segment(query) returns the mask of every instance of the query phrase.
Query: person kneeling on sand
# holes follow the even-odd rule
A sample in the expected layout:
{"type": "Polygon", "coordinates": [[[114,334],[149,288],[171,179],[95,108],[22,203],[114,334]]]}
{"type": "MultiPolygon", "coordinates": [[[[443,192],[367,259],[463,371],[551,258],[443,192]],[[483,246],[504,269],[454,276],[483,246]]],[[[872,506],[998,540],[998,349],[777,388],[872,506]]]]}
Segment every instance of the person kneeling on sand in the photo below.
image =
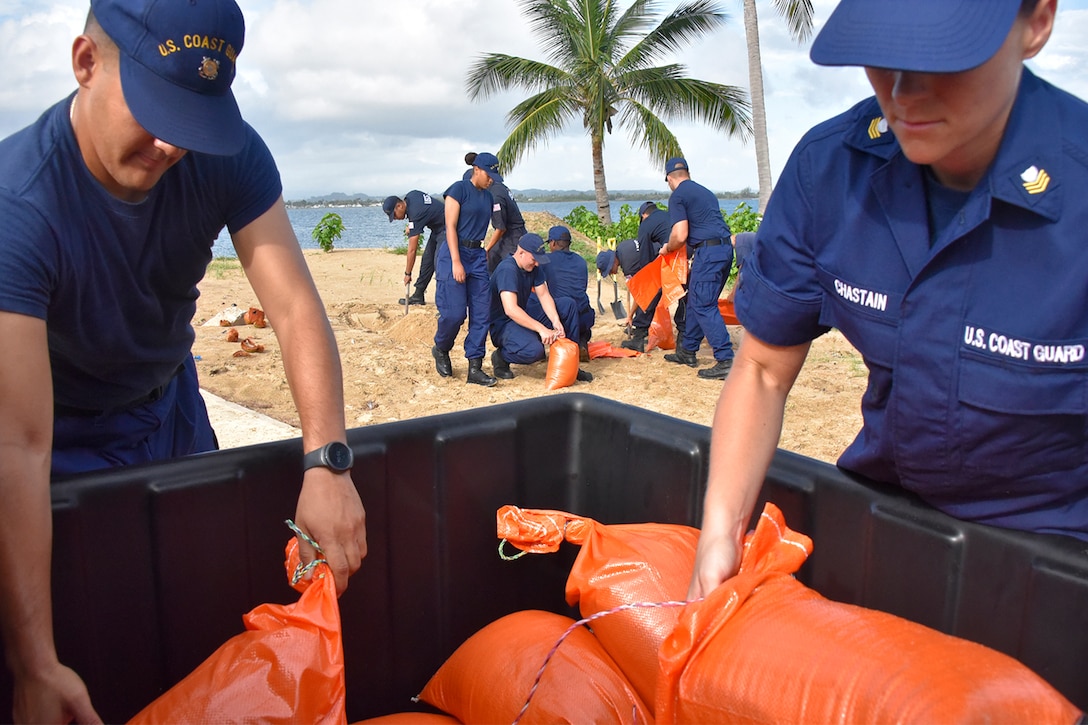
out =
{"type": "MultiPolygon", "coordinates": [[[[549,229],[547,244],[549,248],[548,264],[544,268],[549,291],[554,299],[569,298],[575,303],[578,315],[580,335],[574,340],[578,343],[580,362],[589,362],[588,347],[596,317],[587,293],[588,283],[588,272],[585,260],[570,249],[572,241],[570,231],[566,226],[557,225],[549,229]]],[[[539,301],[535,296],[531,296],[528,305],[529,314],[539,313],[539,301]]]]}
{"type": "MultiPolygon", "coordinates": [[[[569,298],[553,298],[549,291],[545,275],[540,266],[551,262],[542,251],[544,241],[538,234],[528,233],[521,237],[513,254],[500,262],[491,277],[491,340],[496,349],[491,356],[494,376],[501,379],[511,379],[515,377],[510,368],[511,363],[530,364],[546,358],[545,346],[565,337],[578,341],[580,335],[579,316],[576,304],[569,298]],[[536,314],[531,314],[526,308],[531,292],[535,294],[540,305],[533,305],[536,314]]],[[[587,383],[594,378],[590,373],[579,370],[576,379],[587,383]]]]}

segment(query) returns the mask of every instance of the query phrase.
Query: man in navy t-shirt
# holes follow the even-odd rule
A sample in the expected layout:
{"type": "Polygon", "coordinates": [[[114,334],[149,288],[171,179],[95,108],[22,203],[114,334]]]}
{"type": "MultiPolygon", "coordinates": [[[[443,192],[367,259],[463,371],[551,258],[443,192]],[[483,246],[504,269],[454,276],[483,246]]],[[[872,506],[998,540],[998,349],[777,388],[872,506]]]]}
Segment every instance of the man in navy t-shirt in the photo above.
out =
{"type": "MultiPolygon", "coordinates": [[[[552,298],[568,297],[574,302],[578,311],[580,332],[577,340],[580,350],[580,360],[586,363],[589,359],[587,347],[592,335],[592,329],[596,318],[587,292],[588,284],[588,271],[586,261],[579,255],[570,250],[571,240],[570,230],[562,225],[550,227],[547,242],[550,252],[548,256],[549,263],[543,268],[552,298]]],[[[529,302],[531,312],[540,305],[538,300],[534,295],[529,302]]]]}
{"type": "Polygon", "coordinates": [[[526,233],[526,226],[518,204],[503,181],[491,185],[490,191],[493,199],[491,223],[493,231],[487,247],[488,272],[492,273],[499,263],[513,253],[521,236],[526,233]]]}
{"type": "Polygon", "coordinates": [[[669,242],[662,249],[662,253],[671,252],[686,245],[690,262],[685,330],[674,353],[665,354],[665,360],[697,368],[696,355],[704,335],[713,350],[716,365],[698,371],[698,377],[708,379],[725,379],[731,368],[734,355],[728,331],[717,303],[731,272],[733,249],[730,239],[731,233],[722,216],[719,203],[714,193],[690,179],[688,164],[684,158],[676,157],[666,162],[666,180],[673,192],[669,202],[669,218],[672,225],[669,242]]]}
{"type": "MultiPolygon", "coordinates": [[[[288,381],[299,410],[305,451],[320,457],[303,475],[294,522],[321,545],[341,592],[366,553],[365,513],[350,473],[339,355],[330,325],[284,208],[278,171],[265,144],[240,115],[230,87],[245,34],[242,13],[233,0],[173,3],[138,0],[93,0],[85,29],[72,44],[71,59],[78,90],[0,144],[0,337],[11,345],[0,366],[0,492],[7,514],[0,532],[0,620],[8,663],[15,676],[16,721],[97,720],[80,677],[57,661],[50,617],[50,476],[152,461],[215,449],[216,442],[200,392],[191,349],[197,285],[204,276],[218,232],[226,225],[249,280],[280,340],[288,381]],[[341,455],[320,458],[329,445],[341,455]],[[206,40],[188,48],[183,37],[206,40]]],[[[300,540],[302,561],[313,561],[316,549],[300,540]]]]}
{"type": "Polygon", "coordinates": [[[408,239],[404,284],[409,285],[418,249],[419,238],[426,228],[431,230],[424,249],[420,265],[420,272],[415,286],[415,290],[407,299],[399,298],[398,305],[425,305],[424,293],[434,274],[434,262],[436,246],[445,242],[445,215],[442,197],[424,193],[418,190],[412,190],[402,199],[392,195],[384,199],[382,207],[390,221],[408,219],[407,231],[408,239]]]}
{"type": "MultiPolygon", "coordinates": [[[[510,368],[510,363],[531,364],[546,358],[545,346],[560,338],[579,339],[579,319],[576,304],[569,298],[553,298],[549,291],[545,274],[540,266],[550,264],[549,255],[542,253],[543,241],[538,234],[528,233],[520,238],[515,252],[500,263],[491,277],[491,340],[496,349],[491,358],[495,378],[510,379],[516,377],[510,368]],[[529,311],[530,294],[536,294],[538,304],[533,313],[529,311]]],[[[591,382],[592,374],[579,370],[577,380],[591,382]]]]}
{"type": "MultiPolygon", "coordinates": [[[[661,250],[668,242],[672,227],[668,214],[659,208],[655,202],[647,201],[639,208],[640,222],[636,239],[620,241],[615,251],[619,267],[628,279],[657,257],[661,250]]],[[[660,291],[645,310],[638,308],[633,311],[631,321],[631,336],[621,342],[621,347],[644,352],[650,326],[660,299],[660,291]]],[[[682,340],[686,307],[686,297],[680,297],[674,318],[680,333],[677,338],[682,340]]]]}

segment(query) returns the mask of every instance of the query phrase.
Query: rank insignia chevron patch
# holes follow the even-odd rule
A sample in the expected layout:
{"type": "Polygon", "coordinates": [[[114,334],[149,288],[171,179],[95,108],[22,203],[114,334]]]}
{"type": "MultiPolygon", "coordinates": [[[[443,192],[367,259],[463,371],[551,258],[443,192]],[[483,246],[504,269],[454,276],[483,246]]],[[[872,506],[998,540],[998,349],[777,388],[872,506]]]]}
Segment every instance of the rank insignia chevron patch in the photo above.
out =
{"type": "Polygon", "coordinates": [[[1047,189],[1051,178],[1045,169],[1039,169],[1033,165],[1027,169],[1020,175],[1023,182],[1023,186],[1029,194],[1039,194],[1045,192],[1047,189]]]}
{"type": "Polygon", "coordinates": [[[872,118],[868,128],[868,134],[870,138],[875,140],[888,131],[888,124],[885,118],[881,117],[872,118]]]}

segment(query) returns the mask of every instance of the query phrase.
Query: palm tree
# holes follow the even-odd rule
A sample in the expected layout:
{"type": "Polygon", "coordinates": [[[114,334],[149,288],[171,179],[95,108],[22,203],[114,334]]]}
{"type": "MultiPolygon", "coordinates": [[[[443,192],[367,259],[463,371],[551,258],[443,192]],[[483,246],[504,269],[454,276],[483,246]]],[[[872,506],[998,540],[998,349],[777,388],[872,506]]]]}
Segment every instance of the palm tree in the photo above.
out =
{"type": "MultiPolygon", "coordinates": [[[[772,187],[762,75],[756,0],[743,0],[743,15],[748,55],[749,80],[759,188],[759,213],[763,212],[770,198],[772,187]]],[[[803,43],[811,35],[813,22],[813,9],[811,0],[772,0],[773,7],[786,21],[791,36],[799,43],[803,43]]]]}
{"type": "Polygon", "coordinates": [[[656,164],[681,153],[680,143],[661,119],[700,120],[732,137],[747,139],[751,132],[749,108],[743,89],[686,77],[683,64],[654,65],[661,57],[674,52],[725,23],[726,15],[710,0],[689,0],[654,26],[655,3],[650,0],[636,0],[622,14],[613,0],[519,0],[535,35],[540,39],[549,63],[501,54],[486,54],[470,68],[466,84],[471,99],[480,101],[499,91],[520,88],[535,94],[518,104],[506,115],[511,132],[497,153],[504,168],[511,169],[540,143],[557,134],[570,121],[579,118],[590,138],[597,212],[602,224],[612,224],[603,160],[604,135],[612,132],[614,122],[627,128],[632,142],[645,149],[656,164]]]}

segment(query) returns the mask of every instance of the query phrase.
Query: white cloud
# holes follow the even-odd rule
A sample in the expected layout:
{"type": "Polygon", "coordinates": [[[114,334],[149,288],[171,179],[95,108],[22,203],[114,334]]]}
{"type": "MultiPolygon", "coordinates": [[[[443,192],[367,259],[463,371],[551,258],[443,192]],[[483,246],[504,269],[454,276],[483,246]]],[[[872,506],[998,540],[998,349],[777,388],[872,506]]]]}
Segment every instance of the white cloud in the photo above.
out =
{"type": "MultiPolygon", "coordinates": [[[[496,150],[507,134],[504,118],[519,96],[507,93],[476,104],[465,99],[465,75],[472,62],[487,51],[541,58],[542,54],[517,4],[508,0],[419,0],[383,4],[350,0],[240,0],[247,22],[247,40],[240,59],[235,91],[246,118],[264,135],[279,163],[288,199],[339,191],[382,195],[416,188],[441,192],[464,171],[463,156],[467,150],[496,150]]],[[[0,137],[19,129],[74,88],[70,67],[71,39],[82,29],[87,0],[0,0],[0,137]]],[[[760,34],[773,175],[776,179],[795,143],[810,126],[852,105],[870,92],[859,69],[820,68],[807,59],[810,41],[798,46],[768,2],[759,2],[760,34]]],[[[715,190],[730,190],[757,186],[754,149],[695,123],[670,123],[692,165],[695,178],[715,190]]],[[[591,189],[592,173],[588,139],[577,125],[545,144],[508,175],[513,188],[591,189]]],[[[1048,79],[1082,97],[1088,97],[1088,0],[1063,0],[1052,40],[1031,66],[1048,79]]],[[[685,65],[693,77],[748,88],[747,61],[740,0],[720,0],[731,17],[728,25],[672,59],[685,65]]],[[[632,146],[625,130],[619,129],[605,141],[605,170],[610,189],[665,189],[661,172],[642,149],[632,146]]],[[[817,30],[829,15],[835,0],[814,1],[817,30]]]]}

